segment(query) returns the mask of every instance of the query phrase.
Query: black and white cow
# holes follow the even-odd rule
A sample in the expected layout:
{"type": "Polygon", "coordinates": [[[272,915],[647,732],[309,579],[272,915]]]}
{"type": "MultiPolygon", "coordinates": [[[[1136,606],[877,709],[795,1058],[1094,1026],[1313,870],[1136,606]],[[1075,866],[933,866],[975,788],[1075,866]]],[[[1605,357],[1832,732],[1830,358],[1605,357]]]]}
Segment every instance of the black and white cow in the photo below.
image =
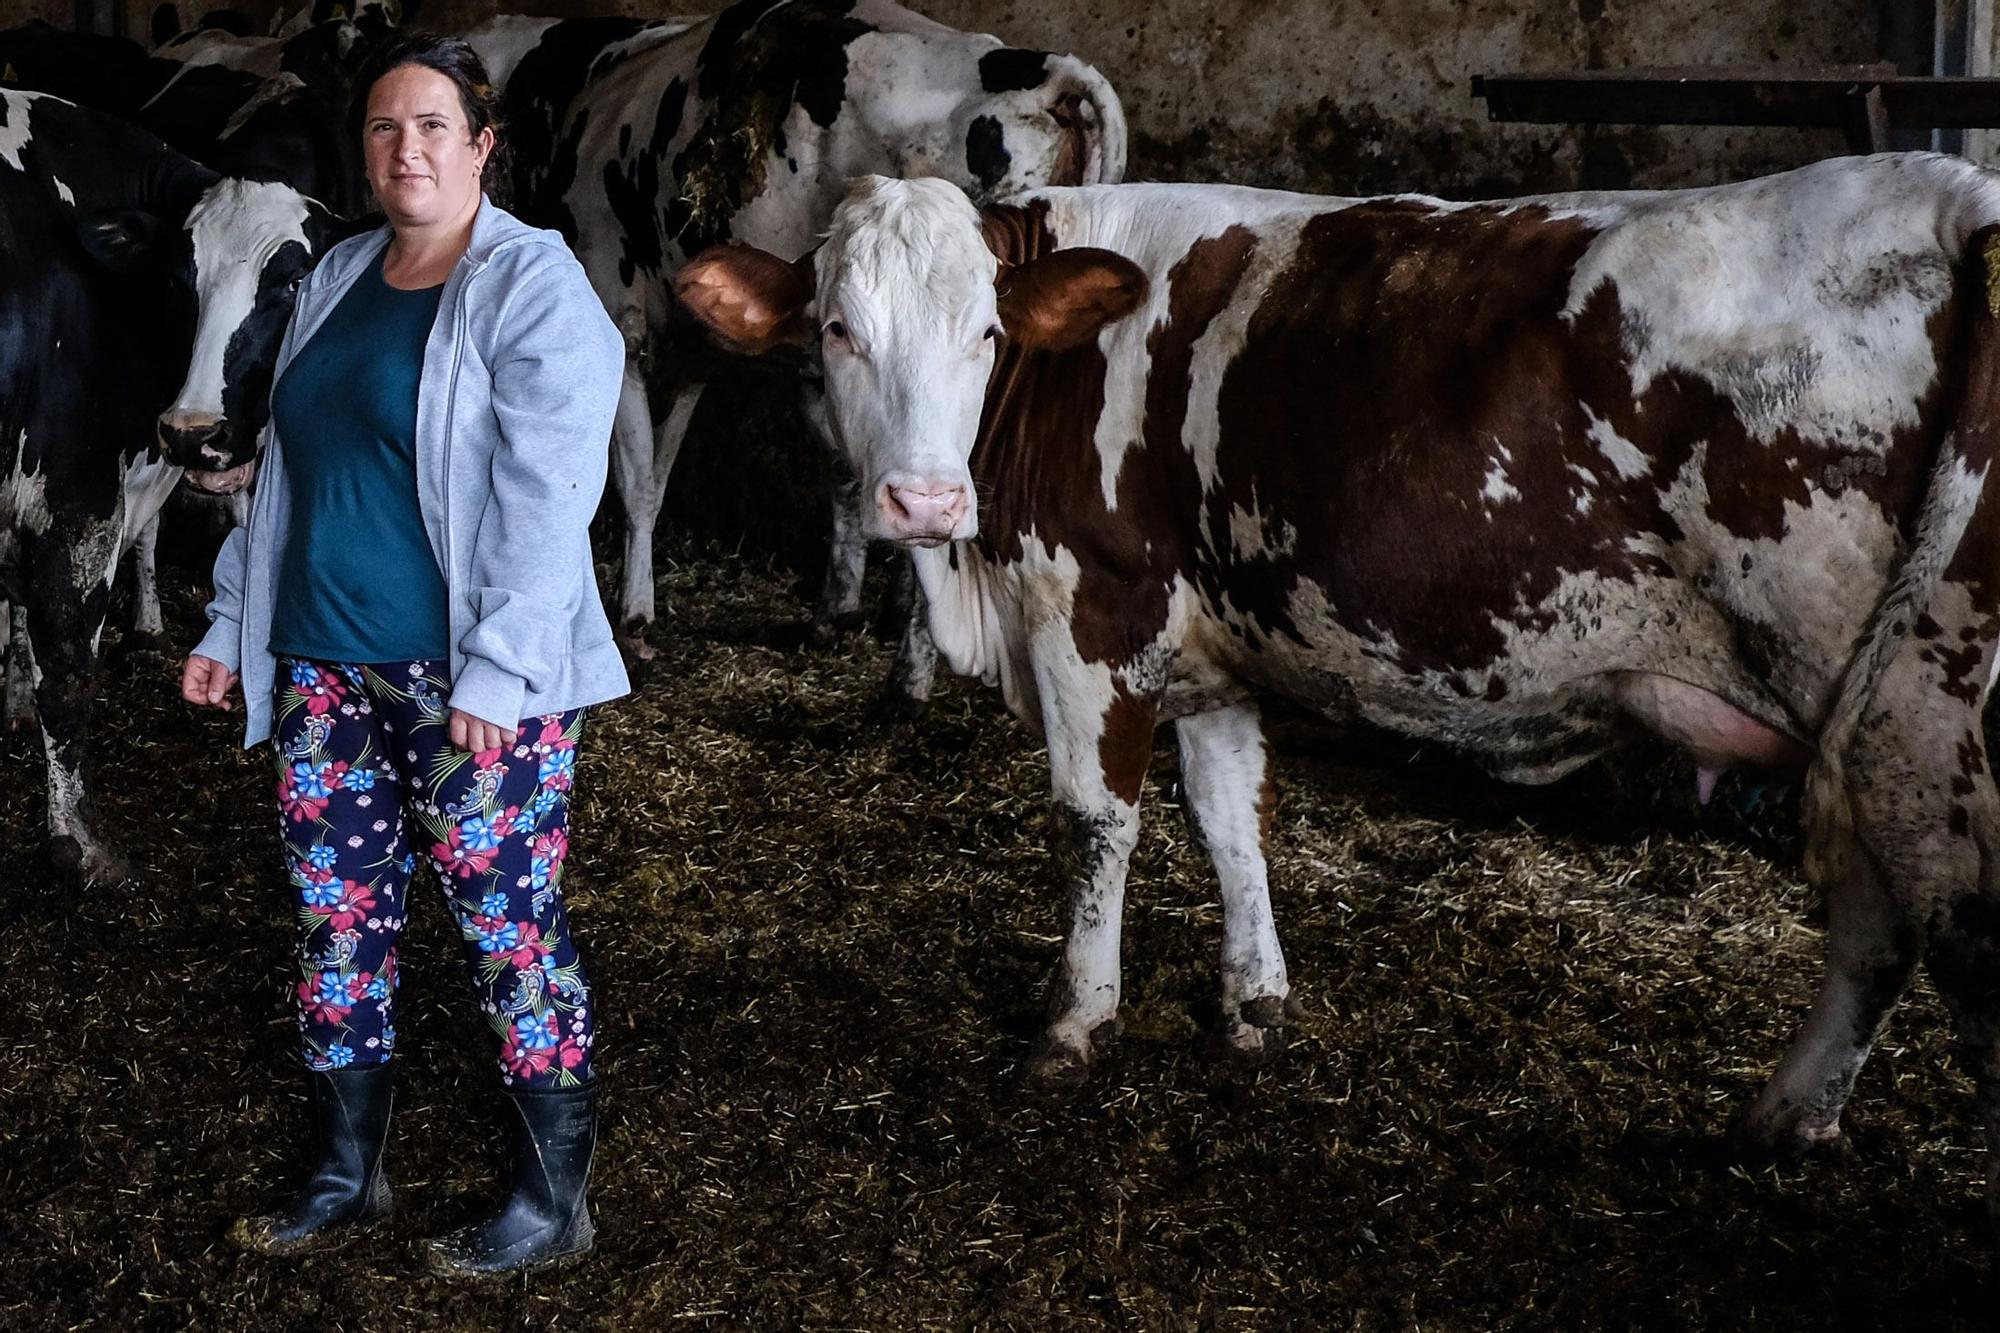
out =
{"type": "MultiPolygon", "coordinates": [[[[515,162],[515,205],[525,218],[563,230],[627,341],[626,373],[615,430],[613,475],[627,516],[620,622],[639,650],[655,614],[651,547],[666,483],[714,356],[674,315],[669,278],[685,258],[718,241],[736,238],[795,259],[814,245],[853,175],[940,175],[981,196],[1042,185],[1117,181],[1123,174],[1127,135],[1120,100],[1099,71],[1073,56],[1010,48],[993,36],[955,31],[885,0],[742,0],[707,21],[594,19],[559,22],[502,18],[465,34],[504,86],[515,162]]],[[[857,617],[864,546],[858,525],[858,495],[850,490],[834,499],[835,551],[815,622],[815,637],[828,640],[857,617]]],[[[808,388],[806,413],[825,435],[819,395],[808,388]]],[[[928,689],[928,660],[915,674],[928,689]]]]}
{"type": "MultiPolygon", "coordinates": [[[[346,216],[358,216],[368,204],[357,141],[346,125],[345,104],[355,71],[381,33],[331,21],[285,40],[255,39],[272,46],[271,75],[246,72],[242,63],[191,58],[207,49],[197,44],[182,48],[182,59],[149,58],[132,41],[61,31],[40,23],[0,31],[0,83],[25,90],[52,93],[129,120],[183,154],[224,175],[286,184],[346,216]],[[104,68],[118,77],[90,78],[91,68],[104,68]]],[[[159,523],[156,516],[126,536],[134,551],[134,644],[158,644],[163,638],[154,553],[159,523]]],[[[221,413],[220,386],[204,397],[200,377],[189,380],[190,398],[173,405],[178,421],[197,423],[221,413]]],[[[202,30],[225,43],[245,41],[225,32],[202,30]]],[[[156,507],[133,506],[132,514],[154,513],[156,507]]]]}
{"type": "Polygon", "coordinates": [[[48,821],[58,871],[87,880],[116,878],[123,867],[90,829],[86,744],[95,652],[121,542],[183,475],[218,491],[245,484],[266,414],[273,364],[299,281],[340,229],[327,211],[289,186],[219,176],[122,121],[45,95],[0,91],[0,581],[5,598],[25,610],[26,652],[48,760],[48,821]],[[162,415],[175,403],[203,408],[162,415]]]}

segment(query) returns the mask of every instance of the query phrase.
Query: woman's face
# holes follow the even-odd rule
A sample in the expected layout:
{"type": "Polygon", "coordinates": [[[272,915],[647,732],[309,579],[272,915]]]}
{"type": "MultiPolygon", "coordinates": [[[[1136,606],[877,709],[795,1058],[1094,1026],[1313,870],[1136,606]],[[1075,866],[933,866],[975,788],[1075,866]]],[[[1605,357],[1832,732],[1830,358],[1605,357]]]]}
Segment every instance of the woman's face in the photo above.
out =
{"type": "Polygon", "coordinates": [[[363,127],[365,167],[369,185],[388,219],[399,227],[447,222],[473,211],[480,195],[480,173],[495,140],[490,126],[472,137],[456,85],[445,75],[417,64],[399,66],[377,80],[369,92],[363,127]]]}

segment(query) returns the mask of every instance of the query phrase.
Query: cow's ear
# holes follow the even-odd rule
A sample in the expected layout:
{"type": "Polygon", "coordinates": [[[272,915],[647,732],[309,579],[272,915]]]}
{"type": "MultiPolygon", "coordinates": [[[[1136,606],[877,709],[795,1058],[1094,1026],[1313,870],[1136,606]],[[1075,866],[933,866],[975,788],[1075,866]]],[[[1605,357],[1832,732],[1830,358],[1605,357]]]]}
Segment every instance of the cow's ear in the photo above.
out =
{"type": "Polygon", "coordinates": [[[764,250],[740,244],[724,244],[706,250],[675,273],[674,290],[678,303],[725,349],[756,355],[787,343],[807,341],[812,334],[804,315],[814,296],[812,254],[792,264],[764,250]]]}
{"type": "Polygon", "coordinates": [[[1145,300],[1149,285],[1144,271],[1123,256],[1104,249],[1082,247],[1052,252],[1016,267],[1002,269],[997,279],[999,315],[1003,329],[1016,343],[1031,349],[1060,350],[1078,347],[1094,338],[1099,330],[1132,312],[1145,300]]]}
{"type": "Polygon", "coordinates": [[[129,274],[143,270],[153,262],[166,228],[158,217],[149,213],[128,210],[93,214],[79,218],[77,223],[79,238],[86,252],[98,263],[115,272],[129,274]]]}

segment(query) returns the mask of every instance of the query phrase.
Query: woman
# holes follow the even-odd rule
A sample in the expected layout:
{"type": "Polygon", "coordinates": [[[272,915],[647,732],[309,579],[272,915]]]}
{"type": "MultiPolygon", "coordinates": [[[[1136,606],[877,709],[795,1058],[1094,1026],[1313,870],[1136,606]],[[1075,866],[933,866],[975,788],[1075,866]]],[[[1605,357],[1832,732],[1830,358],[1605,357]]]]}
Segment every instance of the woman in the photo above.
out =
{"type": "Polygon", "coordinates": [[[483,198],[480,179],[496,146],[495,94],[476,55],[456,39],[411,36],[384,53],[361,86],[365,173],[388,225],[335,247],[301,287],[274,380],[272,426],[247,527],[233,532],[217,560],[210,630],[186,663],[181,692],[193,704],[225,708],[241,672],[248,744],[275,739],[281,831],[300,933],[299,1021],[317,1130],[318,1165],[303,1191],[269,1215],[238,1221],[231,1238],[262,1253],[309,1249],[389,1210],[383,1156],[390,1111],[398,937],[416,860],[431,860],[465,939],[476,991],[499,1040],[512,1143],[507,1194],[491,1217],[431,1243],[431,1266],[449,1274],[505,1272],[588,1250],[594,1233],[584,1195],[594,1138],[593,1005],[560,895],[575,758],[584,707],[625,694],[628,682],[595,583],[586,527],[599,500],[623,358],[622,342],[559,236],[527,227],[483,198]]]}

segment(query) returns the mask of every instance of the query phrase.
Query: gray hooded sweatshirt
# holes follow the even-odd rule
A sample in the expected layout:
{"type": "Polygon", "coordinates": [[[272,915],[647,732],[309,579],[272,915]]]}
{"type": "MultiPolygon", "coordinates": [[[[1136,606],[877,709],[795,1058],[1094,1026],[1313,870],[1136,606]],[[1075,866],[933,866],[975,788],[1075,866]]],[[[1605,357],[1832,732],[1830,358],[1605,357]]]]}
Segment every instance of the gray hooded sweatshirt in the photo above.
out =
{"type": "MultiPolygon", "coordinates": [[[[418,495],[423,524],[448,592],[450,706],[511,730],[519,720],[609,700],[629,692],[629,683],[595,581],[587,528],[604,489],[610,432],[625,362],[622,340],[559,233],[529,227],[484,199],[476,216],[469,247],[446,280],[423,360],[415,437],[418,495]]],[[[242,674],[246,747],[272,735],[276,660],[268,648],[280,558],[291,517],[282,441],[268,429],[247,526],[231,532],[216,561],[209,630],[194,651],[242,674]]],[[[279,375],[392,237],[387,226],[335,246],[302,285],[276,364],[279,375]]]]}

